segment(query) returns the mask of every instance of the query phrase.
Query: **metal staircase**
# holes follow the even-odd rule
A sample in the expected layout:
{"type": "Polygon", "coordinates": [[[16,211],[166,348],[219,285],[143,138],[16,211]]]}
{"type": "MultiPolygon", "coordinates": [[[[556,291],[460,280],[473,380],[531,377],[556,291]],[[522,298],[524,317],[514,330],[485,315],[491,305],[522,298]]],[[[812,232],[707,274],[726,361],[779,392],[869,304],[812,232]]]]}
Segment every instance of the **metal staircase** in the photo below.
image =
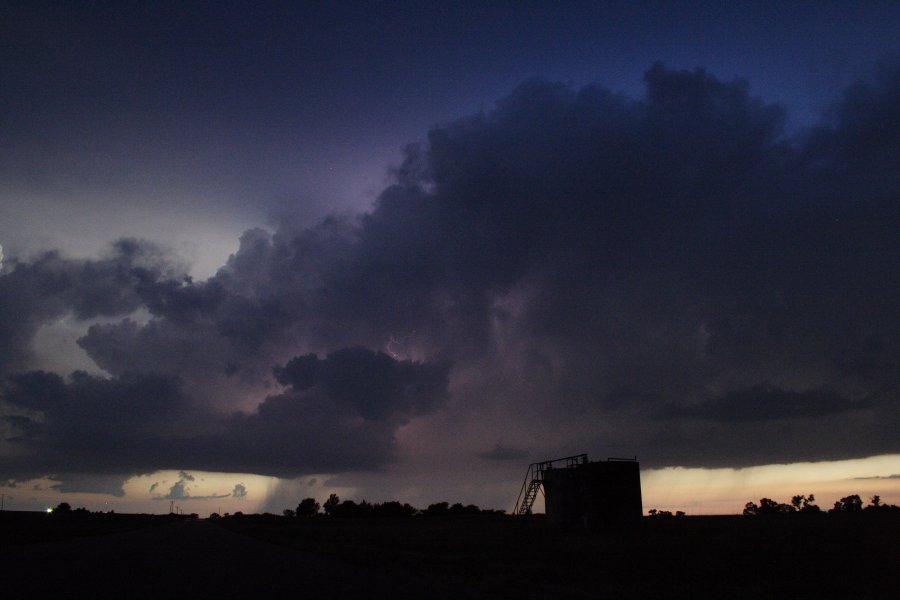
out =
{"type": "Polygon", "coordinates": [[[537,496],[538,492],[542,490],[544,479],[544,474],[547,470],[552,469],[554,464],[565,461],[567,468],[588,463],[587,453],[573,456],[535,463],[530,464],[518,498],[514,510],[514,515],[525,515],[530,513],[537,496]]]}
{"type": "Polygon", "coordinates": [[[532,479],[529,483],[521,502],[517,502],[517,506],[515,514],[529,514],[539,491],[542,489],[542,481],[537,479],[532,479]]]}

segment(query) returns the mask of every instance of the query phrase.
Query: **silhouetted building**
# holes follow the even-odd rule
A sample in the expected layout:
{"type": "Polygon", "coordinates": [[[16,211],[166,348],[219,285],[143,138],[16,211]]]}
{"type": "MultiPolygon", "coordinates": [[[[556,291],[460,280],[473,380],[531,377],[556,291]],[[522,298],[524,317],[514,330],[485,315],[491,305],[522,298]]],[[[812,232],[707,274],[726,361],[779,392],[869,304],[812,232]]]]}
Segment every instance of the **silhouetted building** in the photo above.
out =
{"type": "Polygon", "coordinates": [[[582,525],[590,527],[620,525],[638,521],[643,513],[638,460],[609,458],[605,461],[589,462],[586,454],[531,464],[516,507],[516,513],[525,514],[529,512],[539,489],[543,486],[546,513],[548,522],[555,525],[582,525]]]}

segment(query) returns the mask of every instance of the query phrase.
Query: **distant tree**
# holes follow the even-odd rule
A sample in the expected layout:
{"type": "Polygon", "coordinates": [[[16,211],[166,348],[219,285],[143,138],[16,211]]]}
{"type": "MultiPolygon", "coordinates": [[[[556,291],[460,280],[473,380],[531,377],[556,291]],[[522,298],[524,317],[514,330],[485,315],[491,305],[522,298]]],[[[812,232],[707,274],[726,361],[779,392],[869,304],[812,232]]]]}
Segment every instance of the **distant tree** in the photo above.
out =
{"type": "Polygon", "coordinates": [[[839,501],[835,502],[834,507],[828,512],[837,513],[853,513],[862,511],[862,500],[859,495],[855,494],[840,499],[839,501]]]}
{"type": "Polygon", "coordinates": [[[678,510],[675,514],[676,517],[682,517],[686,516],[686,513],[684,511],[678,510]]]}
{"type": "Polygon", "coordinates": [[[296,515],[295,511],[291,509],[284,509],[282,513],[284,517],[290,518],[294,518],[296,515]]]}
{"type": "Polygon", "coordinates": [[[214,512],[209,515],[208,519],[213,521],[221,519],[221,515],[218,512],[214,512]]]}
{"type": "Polygon", "coordinates": [[[391,518],[398,517],[407,517],[411,516],[416,512],[415,508],[408,504],[402,504],[397,501],[389,501],[379,504],[375,504],[373,508],[373,516],[380,517],[387,517],[391,518]]]}
{"type": "Polygon", "coordinates": [[[761,498],[758,505],[751,501],[746,504],[743,510],[743,515],[747,516],[768,515],[780,515],[791,514],[796,512],[794,504],[786,504],[780,503],[768,498],[761,498]]]}
{"type": "Polygon", "coordinates": [[[480,513],[480,510],[478,506],[473,504],[468,505],[464,505],[460,503],[454,503],[448,510],[450,515],[476,515],[480,513]]]}
{"type": "Polygon", "coordinates": [[[354,500],[345,500],[333,507],[331,515],[337,517],[358,517],[360,512],[359,506],[354,500]]]}
{"type": "Polygon", "coordinates": [[[649,515],[655,517],[672,517],[673,513],[671,511],[654,509],[650,509],[648,512],[649,515]]]}
{"type": "Polygon", "coordinates": [[[366,500],[364,498],[357,506],[357,512],[356,516],[363,517],[370,517],[374,515],[374,506],[366,500]]]}
{"type": "Polygon", "coordinates": [[[887,512],[900,511],[900,507],[896,505],[886,504],[883,503],[879,495],[873,495],[870,500],[870,504],[863,509],[865,512],[887,512]]]}
{"type": "Polygon", "coordinates": [[[53,510],[53,514],[67,514],[73,512],[70,504],[66,502],[60,502],[53,510]]]}
{"type": "Polygon", "coordinates": [[[438,502],[440,503],[435,503],[428,506],[424,513],[427,516],[443,516],[449,514],[449,506],[448,502],[438,502]]]}
{"type": "Polygon", "coordinates": [[[311,517],[317,515],[320,509],[320,504],[313,498],[309,497],[302,500],[298,505],[296,511],[296,517],[311,517]]]}
{"type": "Polygon", "coordinates": [[[792,497],[791,504],[795,511],[806,514],[820,513],[821,509],[816,505],[812,503],[815,502],[815,497],[812,493],[807,496],[803,495],[796,495],[792,497]]]}
{"type": "Polygon", "coordinates": [[[341,504],[340,498],[336,494],[332,493],[323,505],[323,509],[326,515],[333,516],[335,508],[341,504]]]}
{"type": "Polygon", "coordinates": [[[787,514],[795,512],[794,507],[788,504],[779,503],[768,498],[761,498],[759,506],[758,514],[763,515],[778,515],[787,514]]]}

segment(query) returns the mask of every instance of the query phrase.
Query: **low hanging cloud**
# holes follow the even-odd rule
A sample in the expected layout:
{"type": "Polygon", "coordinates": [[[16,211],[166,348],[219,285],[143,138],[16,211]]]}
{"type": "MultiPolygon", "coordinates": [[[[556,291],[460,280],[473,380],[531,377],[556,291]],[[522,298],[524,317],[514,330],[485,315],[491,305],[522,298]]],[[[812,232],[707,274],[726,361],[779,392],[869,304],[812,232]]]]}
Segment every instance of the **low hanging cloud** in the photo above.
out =
{"type": "Polygon", "coordinates": [[[739,389],[700,405],[677,409],[667,417],[693,417],[723,422],[746,422],[817,417],[857,410],[866,410],[873,406],[865,400],[851,401],[828,389],[806,390],[801,392],[760,385],[747,389],[739,389]]]}
{"type": "Polygon", "coordinates": [[[121,477],[89,474],[80,474],[66,473],[64,478],[56,477],[50,477],[50,481],[56,481],[49,487],[61,493],[81,493],[106,494],[117,497],[125,497],[125,492],[123,486],[124,481],[121,477]]]}
{"type": "MultiPolygon", "coordinates": [[[[292,366],[301,361],[323,366],[324,385],[307,385],[265,398],[252,413],[235,412],[220,414],[194,402],[176,377],[127,373],[111,379],[75,372],[67,380],[55,374],[37,371],[10,376],[3,398],[12,407],[27,414],[4,417],[11,433],[6,440],[17,454],[0,463],[6,472],[22,474],[41,472],[64,473],[87,471],[126,474],[172,468],[186,462],[206,471],[240,471],[291,477],[319,469],[377,468],[393,458],[393,432],[410,418],[433,410],[447,395],[447,368],[396,360],[384,354],[356,348],[339,351],[321,360],[310,354],[275,369],[279,379],[290,385],[292,366]]],[[[185,496],[192,477],[184,470],[165,498],[185,496]]]]}
{"type": "Polygon", "coordinates": [[[588,450],[640,456],[650,465],[730,466],[849,457],[900,451],[892,424],[899,421],[900,341],[900,202],[900,67],[887,61],[849,90],[819,126],[791,136],[784,131],[785,111],[752,96],[745,81],[723,81],[703,70],[673,71],[657,63],[645,73],[646,96],[632,99],[595,85],[576,89],[556,82],[527,81],[488,111],[434,128],[423,143],[411,145],[370,212],[355,217],[334,216],[306,229],[287,219],[271,232],[254,228],[242,234],[239,250],[205,282],[185,279],[174,258],[144,242],[122,241],[105,260],[71,261],[51,252],[32,261],[9,262],[0,280],[0,351],[5,419],[0,476],[96,471],[127,474],[161,467],[288,475],[379,469],[397,459],[398,432],[413,421],[427,433],[404,443],[509,461],[524,447],[542,457],[588,450]],[[77,343],[110,378],[29,371],[28,343],[40,325],[66,314],[120,318],[91,326],[77,343]],[[150,320],[124,317],[141,308],[150,320]]]}

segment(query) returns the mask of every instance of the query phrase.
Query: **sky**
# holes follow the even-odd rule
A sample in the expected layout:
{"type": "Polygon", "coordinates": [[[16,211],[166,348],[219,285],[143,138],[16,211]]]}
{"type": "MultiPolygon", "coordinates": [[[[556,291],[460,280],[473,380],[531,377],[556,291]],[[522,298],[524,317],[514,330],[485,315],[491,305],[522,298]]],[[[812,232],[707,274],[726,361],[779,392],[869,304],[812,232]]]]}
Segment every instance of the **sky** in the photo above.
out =
{"type": "Polygon", "coordinates": [[[34,509],[58,503],[163,512],[179,501],[191,512],[282,511],[308,495],[427,503],[448,500],[510,510],[529,462],[586,452],[594,459],[635,455],[642,463],[645,507],[700,513],[737,512],[748,500],[814,492],[823,504],[853,492],[900,502],[900,240],[900,6],[893,2],[491,3],[83,3],[8,2],[0,10],[0,478],[6,507],[34,509]]]}

